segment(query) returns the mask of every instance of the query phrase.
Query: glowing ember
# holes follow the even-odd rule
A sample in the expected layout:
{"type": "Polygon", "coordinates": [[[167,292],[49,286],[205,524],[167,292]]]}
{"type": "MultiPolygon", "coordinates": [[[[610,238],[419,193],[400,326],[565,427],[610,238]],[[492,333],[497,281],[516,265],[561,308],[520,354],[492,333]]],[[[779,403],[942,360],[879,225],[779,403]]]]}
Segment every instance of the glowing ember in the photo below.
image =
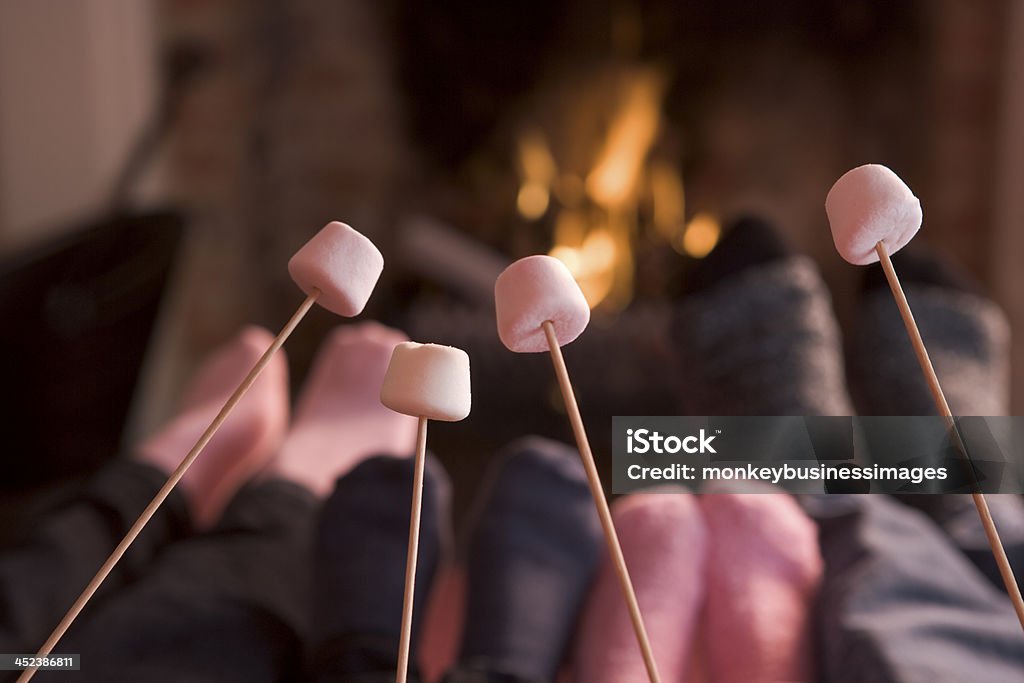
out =
{"type": "Polygon", "coordinates": [[[517,196],[517,208],[519,212],[525,219],[533,221],[542,217],[548,209],[550,197],[548,189],[544,185],[534,182],[527,182],[521,186],[517,196]]]}
{"type": "Polygon", "coordinates": [[[721,235],[721,228],[719,220],[714,216],[703,211],[694,216],[687,225],[683,233],[681,245],[683,253],[695,258],[703,258],[708,255],[717,243],[721,235]]]}
{"type": "Polygon", "coordinates": [[[550,189],[556,177],[556,165],[543,135],[536,131],[531,131],[519,140],[519,162],[522,181],[517,197],[517,209],[524,218],[532,221],[541,218],[547,211],[550,200],[550,189]]]}

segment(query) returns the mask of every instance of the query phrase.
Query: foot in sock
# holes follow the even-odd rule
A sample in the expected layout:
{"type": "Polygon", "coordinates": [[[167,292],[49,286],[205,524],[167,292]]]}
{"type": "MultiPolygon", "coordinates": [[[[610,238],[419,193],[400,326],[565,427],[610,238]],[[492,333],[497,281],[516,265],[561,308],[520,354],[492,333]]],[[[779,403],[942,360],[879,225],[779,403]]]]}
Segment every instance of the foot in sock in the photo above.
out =
{"type": "Polygon", "coordinates": [[[381,385],[394,347],[408,338],[402,333],[375,323],[364,323],[337,328],[321,346],[297,404],[292,427],[269,473],[303,484],[319,497],[328,495],[335,481],[368,456],[383,455],[402,457],[411,455],[415,444],[417,419],[388,410],[380,401],[381,385]]]}
{"type": "Polygon", "coordinates": [[[741,494],[723,495],[732,489],[724,485],[701,497],[700,504],[712,540],[707,561],[705,635],[707,662],[711,680],[750,682],[803,681],[815,680],[811,628],[813,607],[823,574],[823,566],[815,525],[791,496],[779,493],[741,494]]]}
{"type": "Polygon", "coordinates": [[[829,293],[810,259],[792,253],[770,225],[752,217],[735,221],[723,239],[692,273],[673,328],[684,370],[680,406],[684,414],[725,415],[850,415],[852,410],[845,385],[839,330],[832,311],[829,293]]]}
{"type": "MultiPolygon", "coordinates": [[[[894,264],[950,406],[954,415],[1005,415],[1008,409],[1009,385],[1009,325],[997,305],[977,293],[977,288],[962,274],[925,251],[907,249],[893,256],[894,264]]],[[[881,268],[876,264],[867,271],[859,320],[850,348],[851,384],[861,413],[869,415],[935,415],[936,409],[881,268]]]]}
{"type": "MultiPolygon", "coordinates": [[[[1009,325],[999,307],[979,293],[979,288],[957,269],[921,247],[904,250],[893,256],[894,267],[899,275],[951,409],[955,415],[1005,415],[1009,409],[1009,325]]],[[[865,274],[859,323],[850,348],[851,384],[860,412],[870,415],[937,415],[936,409],[881,268],[875,265],[865,274]]],[[[998,588],[1004,586],[973,503],[966,495],[904,495],[897,499],[928,514],[998,588]]],[[[989,505],[1012,565],[1020,573],[1024,573],[1024,506],[1017,496],[988,496],[989,505]]]]}
{"type": "Polygon", "coordinates": [[[578,614],[603,550],[600,528],[579,455],[567,446],[533,437],[509,446],[491,471],[482,505],[478,510],[469,547],[467,605],[459,663],[447,681],[479,680],[478,675],[506,676],[508,680],[548,683],[554,680],[576,626],[578,614]]]}
{"type": "MultiPolygon", "coordinates": [[[[314,680],[368,680],[360,676],[383,674],[395,675],[402,613],[414,461],[410,458],[374,457],[363,461],[338,481],[336,489],[324,505],[317,528],[314,555],[314,680]]],[[[442,543],[448,511],[449,485],[445,472],[433,458],[428,457],[424,473],[423,500],[418,553],[411,662],[416,662],[418,628],[442,552],[442,543]]]]}
{"type": "MultiPolygon", "coordinates": [[[[660,493],[636,494],[617,501],[613,508],[615,524],[662,681],[675,683],[688,680],[695,667],[697,623],[705,597],[704,579],[709,537],[695,497],[680,489],[668,489],[660,493]]],[[[647,673],[617,576],[607,556],[587,601],[575,650],[573,680],[583,683],[612,683],[647,680],[647,673]]]]}
{"type": "MultiPolygon", "coordinates": [[[[266,464],[281,442],[288,423],[288,396],[287,363],[283,350],[278,352],[183,477],[179,485],[187,500],[195,523],[201,528],[211,525],[240,486],[266,464]]],[[[169,474],[175,470],[222,408],[225,402],[271,344],[274,336],[262,327],[247,327],[233,340],[215,352],[201,367],[184,394],[180,414],[155,434],[141,443],[136,450],[137,458],[169,474]]]]}

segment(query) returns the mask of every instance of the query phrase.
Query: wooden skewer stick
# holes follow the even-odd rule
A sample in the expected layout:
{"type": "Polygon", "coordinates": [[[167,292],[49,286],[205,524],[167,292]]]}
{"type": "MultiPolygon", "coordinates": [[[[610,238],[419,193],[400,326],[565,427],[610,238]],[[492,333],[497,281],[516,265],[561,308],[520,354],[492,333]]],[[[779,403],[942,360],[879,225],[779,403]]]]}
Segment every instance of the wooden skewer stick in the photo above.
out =
{"type": "MultiPolygon", "coordinates": [[[[952,413],[938,379],[910,307],[884,242],[880,241],[875,248],[921,368],[934,400],[938,411],[946,420],[947,426],[959,442],[960,437],[953,419],[952,413]]],[[[1024,628],[1024,602],[984,495],[976,489],[971,494],[1000,573],[1023,630],[1024,628]]]]}
{"type": "Polygon", "coordinates": [[[396,683],[406,683],[408,673],[413,614],[413,608],[420,528],[428,419],[424,417],[419,417],[416,448],[409,534],[402,619],[396,678],[396,683]]]}
{"type": "MultiPolygon", "coordinates": [[[[229,416],[232,411],[314,304],[320,292],[314,289],[278,334],[269,347],[224,405],[213,421],[141,514],[86,587],[42,646],[36,656],[40,658],[48,656],[89,601],[192,464],[229,416]]],[[[25,670],[16,683],[28,683],[39,669],[33,667],[25,670]]]]}
{"type": "Polygon", "coordinates": [[[545,321],[542,326],[547,338],[555,371],[587,477],[590,489],[595,503],[611,557],[622,589],[648,674],[651,683],[660,683],[660,677],[632,583],[629,574],[602,485],[562,353],[551,321],[545,321]]]}

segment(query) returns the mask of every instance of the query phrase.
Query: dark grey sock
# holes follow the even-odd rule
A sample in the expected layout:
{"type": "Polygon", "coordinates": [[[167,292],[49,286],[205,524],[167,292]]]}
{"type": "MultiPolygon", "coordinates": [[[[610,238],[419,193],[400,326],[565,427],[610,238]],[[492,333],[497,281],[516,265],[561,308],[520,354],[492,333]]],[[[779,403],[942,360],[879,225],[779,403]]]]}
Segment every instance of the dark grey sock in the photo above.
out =
{"type": "Polygon", "coordinates": [[[553,681],[575,627],[577,616],[603,548],[600,527],[578,453],[567,446],[532,437],[508,448],[492,471],[486,496],[469,545],[467,613],[458,669],[449,676],[449,681],[481,680],[473,675],[488,674],[486,680],[533,681],[539,683],[553,681]]]}
{"type": "MultiPolygon", "coordinates": [[[[1004,415],[1008,409],[1009,326],[998,307],[978,293],[978,288],[961,274],[929,253],[918,250],[896,253],[893,261],[950,407],[956,415],[1004,415]]],[[[937,410],[880,266],[872,266],[866,275],[860,319],[850,347],[851,383],[860,412],[870,415],[938,415],[937,410]]],[[[898,495],[900,501],[927,513],[987,577],[1000,589],[1004,587],[975,507],[968,495],[898,495]]],[[[986,496],[1019,583],[1024,572],[1024,506],[1018,496],[986,496]]]]}
{"type": "MultiPolygon", "coordinates": [[[[964,279],[935,259],[919,255],[905,255],[901,252],[892,259],[951,409],[955,415],[1003,415],[1008,409],[1009,385],[1009,325],[996,304],[973,292],[964,279]]],[[[859,319],[850,343],[850,378],[855,400],[862,415],[937,415],[936,409],[889,288],[884,279],[879,280],[880,266],[872,266],[867,275],[859,319]]]]}
{"type": "MultiPolygon", "coordinates": [[[[919,288],[934,287],[982,296],[981,288],[969,275],[954,265],[943,260],[925,246],[916,245],[904,249],[890,257],[904,287],[909,284],[919,288]]],[[[862,289],[866,292],[873,290],[889,291],[888,281],[881,266],[876,264],[865,268],[862,289]]]]}
{"type": "Polygon", "coordinates": [[[694,272],[694,282],[678,310],[672,334],[680,354],[684,379],[678,388],[680,408],[687,415],[850,415],[852,410],[845,386],[839,333],[827,289],[810,259],[792,254],[768,223],[750,218],[738,221],[723,240],[694,272]]]}
{"type": "MultiPolygon", "coordinates": [[[[326,501],[318,524],[315,549],[313,629],[315,647],[313,668],[317,681],[359,681],[369,674],[395,674],[401,619],[414,466],[412,458],[377,457],[366,460],[338,481],[335,492],[326,501]]],[[[418,556],[411,661],[415,661],[416,633],[442,550],[442,523],[447,513],[449,486],[445,472],[429,455],[424,475],[423,502],[418,556]]]]}

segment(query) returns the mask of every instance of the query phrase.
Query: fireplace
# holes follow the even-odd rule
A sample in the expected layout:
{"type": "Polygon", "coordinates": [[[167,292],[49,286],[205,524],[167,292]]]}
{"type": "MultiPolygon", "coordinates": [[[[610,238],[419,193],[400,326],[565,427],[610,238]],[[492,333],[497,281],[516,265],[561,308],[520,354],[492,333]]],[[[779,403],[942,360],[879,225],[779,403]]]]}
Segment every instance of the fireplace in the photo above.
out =
{"type": "MultiPolygon", "coordinates": [[[[185,98],[170,148],[171,182],[194,210],[197,227],[172,318],[178,320],[148,382],[150,423],[164,413],[184,367],[246,320],[275,326],[294,306],[296,293],[280,265],[316,226],[343,215],[381,245],[390,266],[367,315],[407,328],[415,337],[464,345],[473,353],[481,434],[501,433],[501,403],[522,389],[522,428],[556,429],[545,359],[508,357],[497,344],[486,283],[503,264],[528,253],[550,253],[571,267],[593,307],[594,324],[568,362],[623,373],[612,389],[581,389],[596,428],[613,412],[672,412],[672,345],[666,333],[676,297],[689,269],[713,247],[730,217],[751,210],[776,221],[795,245],[816,259],[831,286],[842,323],[848,326],[858,271],[843,266],[832,248],[821,204],[829,185],[844,169],[869,160],[894,166],[929,203],[923,240],[954,256],[985,283],[994,284],[995,235],[990,194],[999,119],[1004,33],[1009,3],[784,0],[772,3],[635,0],[417,3],[310,0],[248,4],[164,0],[165,38],[205,46],[211,67],[185,98]],[[225,298],[210,301],[202,284],[216,277],[225,298]]],[[[317,315],[289,346],[296,383],[333,318],[317,315]]]]}

